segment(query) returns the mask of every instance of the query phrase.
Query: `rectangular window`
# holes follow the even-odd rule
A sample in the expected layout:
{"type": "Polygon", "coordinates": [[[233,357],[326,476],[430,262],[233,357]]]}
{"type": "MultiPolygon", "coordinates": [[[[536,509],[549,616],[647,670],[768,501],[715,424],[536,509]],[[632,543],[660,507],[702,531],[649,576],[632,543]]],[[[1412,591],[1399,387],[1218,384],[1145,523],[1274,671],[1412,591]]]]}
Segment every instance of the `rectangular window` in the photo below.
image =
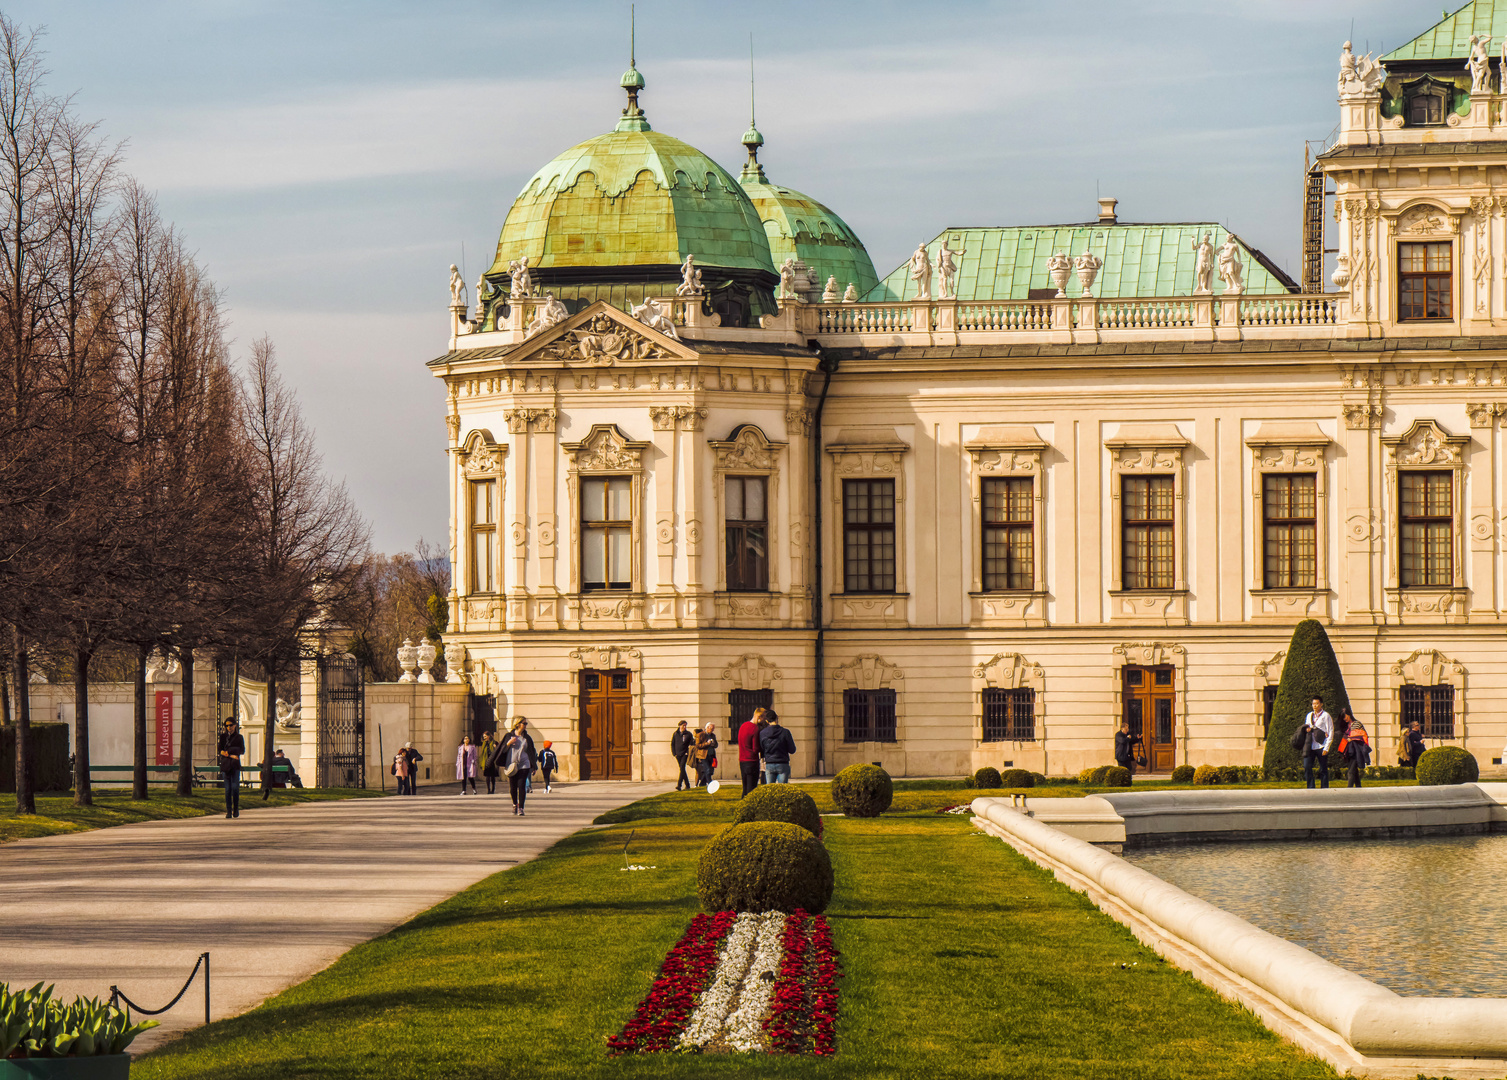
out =
{"type": "Polygon", "coordinates": [[[1034,689],[1026,688],[1017,689],[987,688],[983,691],[983,742],[1012,741],[1035,741],[1034,689]]]}
{"type": "Polygon", "coordinates": [[[470,481],[471,516],[470,521],[470,591],[474,593],[495,593],[496,537],[496,481],[492,480],[470,481]]]}
{"type": "Polygon", "coordinates": [[[1267,474],[1263,476],[1264,557],[1264,587],[1268,589],[1287,588],[1313,588],[1316,584],[1317,551],[1316,546],[1316,476],[1312,474],[1279,475],[1267,474]]]}
{"type": "Polygon", "coordinates": [[[1453,473],[1444,471],[1399,472],[1400,498],[1400,551],[1399,582],[1400,586],[1453,586],[1453,507],[1452,503],[1453,473]]]}
{"type": "Polygon", "coordinates": [[[850,593],[887,593],[895,591],[895,569],[896,561],[894,480],[845,480],[843,488],[844,522],[844,591],[850,593]]]}
{"type": "Polygon", "coordinates": [[[896,694],[894,690],[888,689],[866,690],[850,689],[844,691],[844,741],[849,742],[896,742],[896,720],[895,716],[896,694]]]}
{"type": "Polygon", "coordinates": [[[1263,739],[1267,738],[1273,713],[1279,685],[1271,684],[1263,687],[1263,739]]]}
{"type": "Polygon", "coordinates": [[[727,588],[731,591],[764,591],[768,589],[768,525],[766,500],[767,482],[764,477],[727,476],[725,480],[725,527],[727,588]]]}
{"type": "Polygon", "coordinates": [[[1399,320],[1452,319],[1452,244],[1448,242],[1436,243],[1404,243],[1398,245],[1399,279],[1399,320]]]}
{"type": "Polygon", "coordinates": [[[627,477],[592,477],[581,479],[581,578],[584,591],[632,589],[632,480],[627,477]]]}
{"type": "Polygon", "coordinates": [[[1408,729],[1412,722],[1419,721],[1424,738],[1449,740],[1455,738],[1454,711],[1454,700],[1455,688],[1450,684],[1431,686],[1405,685],[1400,688],[1401,719],[1403,730],[1408,729]]]}
{"type": "Polygon", "coordinates": [[[1130,590],[1171,589],[1175,587],[1174,556],[1174,476],[1124,476],[1122,480],[1122,539],[1123,589],[1130,590]]]}
{"type": "Polygon", "coordinates": [[[728,693],[729,711],[729,725],[728,730],[731,741],[736,742],[739,736],[742,725],[751,721],[755,710],[759,708],[772,708],[772,689],[734,689],[728,693]]]}
{"type": "Polygon", "coordinates": [[[982,506],[983,588],[987,591],[1028,590],[1034,589],[1034,480],[1030,478],[987,479],[982,482],[982,506]]]}

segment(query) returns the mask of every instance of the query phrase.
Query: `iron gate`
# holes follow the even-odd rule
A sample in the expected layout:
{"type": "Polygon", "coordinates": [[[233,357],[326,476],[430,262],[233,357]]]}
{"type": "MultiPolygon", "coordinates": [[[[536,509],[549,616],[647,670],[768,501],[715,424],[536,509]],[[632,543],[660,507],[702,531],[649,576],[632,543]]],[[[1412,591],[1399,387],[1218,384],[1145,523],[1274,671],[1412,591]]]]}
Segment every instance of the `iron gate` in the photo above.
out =
{"type": "Polygon", "coordinates": [[[319,730],[316,782],[319,787],[345,787],[364,788],[366,784],[365,768],[366,758],[364,698],[364,678],[359,662],[352,656],[323,655],[317,658],[319,730]]]}

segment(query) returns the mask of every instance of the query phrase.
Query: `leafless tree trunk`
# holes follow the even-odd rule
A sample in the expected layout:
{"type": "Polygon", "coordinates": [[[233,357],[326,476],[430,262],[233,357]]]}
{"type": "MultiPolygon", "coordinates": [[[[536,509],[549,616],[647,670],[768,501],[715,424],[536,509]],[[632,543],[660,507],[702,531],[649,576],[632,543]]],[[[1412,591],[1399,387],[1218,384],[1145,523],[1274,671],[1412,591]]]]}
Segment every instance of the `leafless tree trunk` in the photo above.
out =
{"type": "Polygon", "coordinates": [[[13,624],[11,628],[12,668],[16,678],[15,765],[16,811],[20,814],[35,814],[30,742],[31,736],[29,690],[30,677],[25,635],[13,624]]]}
{"type": "Polygon", "coordinates": [[[193,756],[195,735],[193,647],[190,643],[179,647],[180,661],[183,673],[182,684],[183,700],[180,739],[180,757],[176,793],[180,795],[191,795],[193,791],[193,756]]]}

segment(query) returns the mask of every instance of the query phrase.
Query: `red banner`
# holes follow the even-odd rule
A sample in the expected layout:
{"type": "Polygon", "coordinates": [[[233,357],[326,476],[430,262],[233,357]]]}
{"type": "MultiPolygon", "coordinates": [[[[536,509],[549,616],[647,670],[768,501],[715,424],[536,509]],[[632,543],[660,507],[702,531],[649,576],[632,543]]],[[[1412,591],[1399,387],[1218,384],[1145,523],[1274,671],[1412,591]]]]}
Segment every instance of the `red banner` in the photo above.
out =
{"type": "Polygon", "coordinates": [[[170,691],[156,691],[155,698],[156,720],[155,765],[174,765],[174,728],[173,707],[174,693],[170,691]]]}

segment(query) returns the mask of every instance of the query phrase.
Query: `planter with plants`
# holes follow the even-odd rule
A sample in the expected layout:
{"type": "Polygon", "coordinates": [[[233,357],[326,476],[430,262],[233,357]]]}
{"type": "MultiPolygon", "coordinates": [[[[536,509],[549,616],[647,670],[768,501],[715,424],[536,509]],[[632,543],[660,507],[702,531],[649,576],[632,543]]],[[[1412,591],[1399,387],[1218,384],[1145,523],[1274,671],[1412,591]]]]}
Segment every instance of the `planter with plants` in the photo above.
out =
{"type": "Polygon", "coordinates": [[[0,984],[0,1080],[127,1080],[131,1058],[125,1049],[140,1033],[159,1025],[153,1020],[132,1024],[128,1011],[92,998],[80,998],[68,1005],[52,997],[52,987],[40,983],[29,989],[12,992],[6,984],[0,984]]]}

